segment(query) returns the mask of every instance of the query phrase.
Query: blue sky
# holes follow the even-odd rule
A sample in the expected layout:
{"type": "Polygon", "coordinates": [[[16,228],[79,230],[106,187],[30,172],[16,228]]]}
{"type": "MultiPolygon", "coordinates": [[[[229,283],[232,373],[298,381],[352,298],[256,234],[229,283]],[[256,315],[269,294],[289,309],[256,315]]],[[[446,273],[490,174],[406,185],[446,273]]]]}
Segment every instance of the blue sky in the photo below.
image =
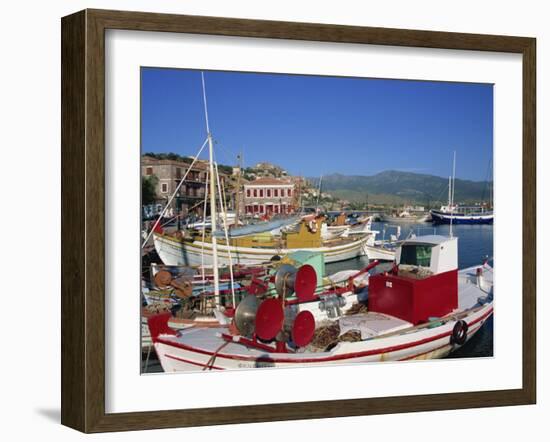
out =
{"type": "MultiPolygon", "coordinates": [[[[457,178],[485,180],[493,148],[493,85],[418,81],[369,79],[205,71],[210,127],[216,143],[217,161],[222,164],[237,164],[236,155],[242,151],[245,167],[265,160],[280,165],[294,175],[316,176],[338,173],[349,175],[370,175],[386,170],[400,170],[449,177],[452,165],[452,151],[457,151],[457,178]]],[[[142,152],[173,152],[194,156],[206,137],[200,71],[172,69],[142,68],[142,152]]]]}

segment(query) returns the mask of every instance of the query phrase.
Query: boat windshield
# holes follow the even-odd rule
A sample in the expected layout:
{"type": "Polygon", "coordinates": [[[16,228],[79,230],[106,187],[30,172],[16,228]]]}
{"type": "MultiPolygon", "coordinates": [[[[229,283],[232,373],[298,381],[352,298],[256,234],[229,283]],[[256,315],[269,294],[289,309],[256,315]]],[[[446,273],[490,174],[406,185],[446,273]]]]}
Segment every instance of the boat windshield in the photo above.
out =
{"type": "Polygon", "coordinates": [[[430,267],[432,249],[432,245],[412,244],[407,245],[403,245],[401,249],[400,264],[418,266],[426,267],[430,267]]]}

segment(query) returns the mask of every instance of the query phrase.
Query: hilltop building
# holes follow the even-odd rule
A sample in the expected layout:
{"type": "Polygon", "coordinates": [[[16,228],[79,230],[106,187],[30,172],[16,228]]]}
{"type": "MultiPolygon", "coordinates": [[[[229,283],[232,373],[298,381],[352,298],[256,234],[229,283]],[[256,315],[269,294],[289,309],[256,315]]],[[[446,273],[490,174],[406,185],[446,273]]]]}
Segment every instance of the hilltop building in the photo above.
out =
{"type": "MultiPolygon", "coordinates": [[[[178,160],[164,159],[159,159],[143,155],[141,163],[142,175],[144,177],[156,176],[158,180],[156,186],[157,204],[164,205],[176,189],[181,180],[189,169],[190,163],[178,160]]],[[[206,186],[206,179],[208,167],[208,162],[204,161],[197,161],[187,175],[186,179],[179,190],[171,205],[171,209],[185,213],[192,211],[201,215],[202,212],[206,186]]],[[[221,187],[223,187],[228,179],[228,175],[219,170],[221,187]]],[[[230,194],[225,196],[229,198],[230,194]]]]}
{"type": "Polygon", "coordinates": [[[245,214],[250,215],[260,215],[283,214],[291,213],[295,210],[296,206],[295,185],[289,180],[265,177],[244,184],[244,204],[245,214]]]}

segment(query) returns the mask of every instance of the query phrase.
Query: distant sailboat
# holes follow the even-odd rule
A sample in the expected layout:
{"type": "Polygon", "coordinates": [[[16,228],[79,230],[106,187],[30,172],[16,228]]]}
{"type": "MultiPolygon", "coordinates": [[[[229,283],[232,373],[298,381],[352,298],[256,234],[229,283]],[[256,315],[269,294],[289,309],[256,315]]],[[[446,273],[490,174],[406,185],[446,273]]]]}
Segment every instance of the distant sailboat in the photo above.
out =
{"type": "MultiPolygon", "coordinates": [[[[484,206],[461,206],[454,204],[454,175],[453,178],[449,177],[449,194],[448,203],[446,206],[442,206],[438,211],[434,209],[430,211],[432,222],[436,224],[492,224],[494,217],[493,210],[485,208],[484,206]]],[[[453,172],[455,168],[456,154],[453,163],[453,172]]]]}

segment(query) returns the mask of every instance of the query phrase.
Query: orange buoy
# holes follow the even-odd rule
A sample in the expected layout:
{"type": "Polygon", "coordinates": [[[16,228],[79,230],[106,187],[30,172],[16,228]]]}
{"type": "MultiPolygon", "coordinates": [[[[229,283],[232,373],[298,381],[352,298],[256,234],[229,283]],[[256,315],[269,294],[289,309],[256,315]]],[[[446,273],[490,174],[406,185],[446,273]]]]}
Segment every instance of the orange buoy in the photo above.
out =
{"type": "Polygon", "coordinates": [[[160,270],[154,277],[155,284],[160,288],[166,288],[170,283],[172,279],[172,276],[170,272],[166,270],[160,270]]]}

